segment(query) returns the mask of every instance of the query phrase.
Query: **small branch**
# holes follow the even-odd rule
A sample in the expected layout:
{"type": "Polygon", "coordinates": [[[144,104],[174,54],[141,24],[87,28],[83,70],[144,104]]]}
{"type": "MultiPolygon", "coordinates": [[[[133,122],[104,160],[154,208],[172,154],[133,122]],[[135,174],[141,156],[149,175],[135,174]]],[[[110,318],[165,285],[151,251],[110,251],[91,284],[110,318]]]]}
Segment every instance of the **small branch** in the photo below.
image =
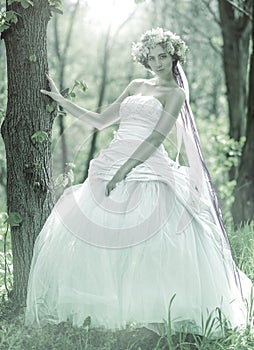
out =
{"type": "Polygon", "coordinates": [[[179,15],[180,15],[185,18],[189,21],[190,21],[192,28],[195,29],[196,32],[200,33],[203,38],[205,38],[210,45],[214,51],[220,55],[221,55],[221,51],[217,48],[216,47],[212,42],[212,38],[202,31],[198,26],[194,24],[193,19],[184,13],[185,14],[181,14],[177,11],[179,15]]]}
{"type": "Polygon", "coordinates": [[[226,0],[227,2],[240,12],[247,16],[247,18],[248,16],[250,20],[253,21],[253,19],[252,14],[247,11],[239,6],[240,5],[235,4],[232,0],[226,0]]]}
{"type": "Polygon", "coordinates": [[[79,5],[80,1],[81,0],[77,0],[74,6],[74,8],[71,14],[71,17],[68,30],[67,29],[67,34],[63,51],[63,56],[66,57],[67,51],[70,44],[71,37],[72,35],[73,27],[75,20],[79,5]]]}
{"type": "Polygon", "coordinates": [[[220,26],[221,26],[221,22],[217,16],[217,15],[214,11],[211,6],[211,2],[206,0],[203,0],[203,2],[212,16],[215,22],[220,26]]]}

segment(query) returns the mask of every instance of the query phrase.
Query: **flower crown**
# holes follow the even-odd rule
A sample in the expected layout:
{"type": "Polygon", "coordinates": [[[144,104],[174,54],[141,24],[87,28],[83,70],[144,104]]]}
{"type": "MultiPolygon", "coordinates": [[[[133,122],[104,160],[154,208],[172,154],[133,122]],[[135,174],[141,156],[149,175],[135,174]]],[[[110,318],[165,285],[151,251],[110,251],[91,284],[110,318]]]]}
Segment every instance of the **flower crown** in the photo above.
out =
{"type": "Polygon", "coordinates": [[[141,36],[140,41],[136,43],[132,42],[132,52],[131,52],[133,60],[142,64],[146,66],[147,64],[147,60],[150,49],[155,47],[156,45],[161,44],[165,51],[171,55],[176,57],[181,63],[186,63],[186,54],[188,47],[184,41],[179,36],[175,34],[170,31],[164,31],[162,28],[158,27],[156,29],[152,29],[147,31],[141,36]]]}

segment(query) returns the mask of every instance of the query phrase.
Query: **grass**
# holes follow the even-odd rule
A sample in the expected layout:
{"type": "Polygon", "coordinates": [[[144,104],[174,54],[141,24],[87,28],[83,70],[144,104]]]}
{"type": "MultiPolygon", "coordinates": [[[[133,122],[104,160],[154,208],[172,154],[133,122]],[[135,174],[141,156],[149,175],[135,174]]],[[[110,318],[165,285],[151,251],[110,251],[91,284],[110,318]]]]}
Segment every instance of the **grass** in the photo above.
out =
{"type": "MultiPolygon", "coordinates": [[[[5,229],[4,225],[0,226],[0,294],[2,298],[0,313],[0,350],[28,350],[32,349],[41,350],[157,350],[161,349],[176,350],[250,350],[254,349],[254,333],[251,328],[251,323],[243,330],[236,331],[227,329],[223,338],[217,339],[210,339],[206,336],[202,337],[194,334],[188,334],[182,333],[172,334],[170,326],[170,306],[167,323],[167,335],[164,337],[160,337],[153,332],[143,327],[135,329],[129,326],[125,330],[111,331],[102,328],[98,329],[90,328],[88,321],[84,326],[77,328],[73,327],[69,322],[65,322],[58,325],[47,325],[42,328],[33,328],[24,326],[24,315],[17,310],[15,305],[11,300],[7,300],[4,296],[5,290],[3,274],[4,274],[4,269],[3,241],[5,229]]],[[[232,227],[227,228],[229,235],[235,259],[238,267],[250,277],[254,282],[254,224],[241,226],[238,230],[234,231],[232,227]]],[[[8,236],[6,248],[7,248],[7,260],[9,267],[7,275],[7,284],[10,289],[12,281],[11,274],[11,244],[8,236]]],[[[205,326],[207,336],[213,320],[212,317],[205,326]]],[[[249,303],[249,308],[251,316],[253,316],[253,304],[249,303]]],[[[0,218],[0,223],[4,221],[0,218]]]]}

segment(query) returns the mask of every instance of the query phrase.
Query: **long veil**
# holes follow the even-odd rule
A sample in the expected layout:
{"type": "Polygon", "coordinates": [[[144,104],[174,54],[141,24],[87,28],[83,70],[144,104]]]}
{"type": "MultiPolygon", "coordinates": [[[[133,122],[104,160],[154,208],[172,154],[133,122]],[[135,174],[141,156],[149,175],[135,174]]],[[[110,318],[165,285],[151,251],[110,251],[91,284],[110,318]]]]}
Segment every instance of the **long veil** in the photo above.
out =
{"type": "Polygon", "coordinates": [[[211,202],[211,209],[214,215],[215,220],[220,227],[221,239],[220,239],[223,250],[227,250],[231,255],[236,284],[240,290],[243,298],[242,286],[241,285],[239,273],[232,255],[232,251],[223,220],[222,213],[217,194],[213,184],[202,152],[198,133],[193,116],[189,101],[189,85],[185,73],[178,61],[176,68],[176,78],[178,85],[184,89],[186,95],[186,99],[180,113],[180,119],[179,117],[176,124],[177,142],[177,154],[176,161],[179,165],[179,157],[182,145],[184,144],[189,165],[190,179],[190,183],[193,187],[191,193],[196,193],[197,198],[201,193],[206,194],[211,202]]]}

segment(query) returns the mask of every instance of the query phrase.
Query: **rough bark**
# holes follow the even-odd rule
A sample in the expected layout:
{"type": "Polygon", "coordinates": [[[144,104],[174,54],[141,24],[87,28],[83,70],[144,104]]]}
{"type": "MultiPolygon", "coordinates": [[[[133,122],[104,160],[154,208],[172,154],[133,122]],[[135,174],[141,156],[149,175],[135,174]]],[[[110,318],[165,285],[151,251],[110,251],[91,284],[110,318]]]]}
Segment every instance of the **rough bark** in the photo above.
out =
{"type": "MultiPolygon", "coordinates": [[[[251,22],[248,16],[244,14],[239,14],[227,0],[219,0],[219,7],[221,28],[223,37],[223,59],[227,92],[230,125],[229,128],[229,134],[231,138],[238,141],[241,136],[245,135],[246,118],[247,108],[246,110],[247,94],[247,74],[249,55],[249,48],[251,32],[251,22]]],[[[245,5],[250,7],[251,2],[249,0],[245,5]]]]}
{"type": "Polygon", "coordinates": [[[46,112],[46,104],[51,102],[39,92],[41,88],[48,88],[45,74],[48,70],[47,59],[46,34],[47,25],[50,18],[50,12],[47,0],[34,0],[34,5],[24,10],[20,4],[15,2],[6,8],[16,11],[19,15],[18,23],[3,33],[6,48],[8,79],[8,98],[6,116],[0,129],[5,143],[7,163],[7,203],[8,213],[17,212],[22,215],[23,220],[19,227],[11,227],[11,232],[13,259],[13,275],[14,279],[12,297],[18,305],[23,305],[26,295],[27,283],[34,244],[35,240],[52,208],[53,202],[53,191],[51,171],[50,151],[53,116],[46,112]],[[48,139],[41,143],[33,143],[31,137],[35,132],[40,130],[48,133],[48,139]]]}
{"type": "MultiPolygon", "coordinates": [[[[239,224],[244,221],[249,221],[254,219],[254,136],[253,138],[254,132],[254,44],[253,44],[252,48],[252,52],[250,65],[249,84],[248,109],[246,135],[246,141],[244,146],[239,169],[239,173],[237,181],[237,185],[235,189],[235,200],[232,208],[233,216],[235,224],[239,224]]],[[[254,43],[254,24],[253,23],[252,30],[252,43],[254,43]]],[[[254,1],[252,13],[254,14],[254,1]]]]}

